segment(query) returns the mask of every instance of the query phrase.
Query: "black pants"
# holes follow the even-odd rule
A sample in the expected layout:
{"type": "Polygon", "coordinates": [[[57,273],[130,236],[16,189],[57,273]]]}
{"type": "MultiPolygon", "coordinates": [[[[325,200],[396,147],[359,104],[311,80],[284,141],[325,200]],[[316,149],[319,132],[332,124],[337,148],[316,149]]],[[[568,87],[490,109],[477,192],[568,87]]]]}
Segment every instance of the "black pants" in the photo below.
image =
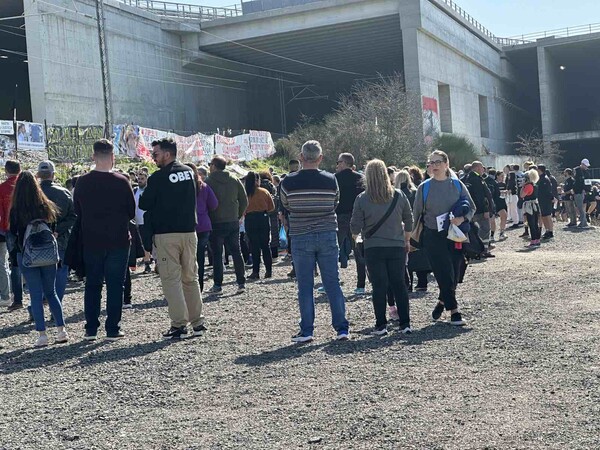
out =
{"type": "Polygon", "coordinates": [[[127,267],[126,274],[126,276],[124,286],[124,299],[123,303],[126,304],[130,304],[132,300],[132,290],[131,271],[129,267],[127,267]]]}
{"type": "Polygon", "coordinates": [[[541,239],[541,231],[539,227],[538,220],[539,215],[537,214],[525,214],[526,219],[530,230],[530,236],[531,240],[537,240],[541,239]]]}
{"type": "Polygon", "coordinates": [[[197,232],[198,243],[197,246],[197,259],[198,267],[199,283],[201,292],[203,292],[204,283],[205,261],[205,255],[210,235],[210,232],[197,232]]]}
{"type": "Polygon", "coordinates": [[[456,287],[459,279],[461,262],[464,258],[462,252],[454,248],[455,243],[447,238],[447,232],[439,232],[426,228],[424,230],[423,243],[430,261],[431,267],[438,284],[440,291],[440,299],[444,304],[446,310],[453,310],[458,308],[456,297],[456,287]]]}
{"type": "Polygon", "coordinates": [[[245,219],[245,229],[250,242],[250,250],[252,255],[253,271],[254,275],[259,273],[261,252],[267,274],[272,272],[272,256],[269,243],[271,231],[269,216],[265,213],[248,213],[245,219]]]}
{"type": "Polygon", "coordinates": [[[213,224],[213,230],[210,237],[210,241],[213,254],[213,264],[214,282],[216,286],[221,286],[223,282],[223,262],[222,258],[223,252],[223,245],[227,249],[232,256],[235,270],[237,283],[241,285],[245,284],[245,271],[244,262],[240,251],[239,222],[235,222],[217,223],[213,224]]]}
{"type": "Polygon", "coordinates": [[[369,272],[372,285],[374,311],[376,320],[376,327],[380,327],[386,325],[387,321],[386,314],[386,299],[389,286],[392,288],[400,320],[400,327],[404,328],[410,325],[409,303],[408,294],[404,280],[404,271],[406,254],[404,247],[378,247],[365,249],[365,254],[366,264],[369,272]]]}

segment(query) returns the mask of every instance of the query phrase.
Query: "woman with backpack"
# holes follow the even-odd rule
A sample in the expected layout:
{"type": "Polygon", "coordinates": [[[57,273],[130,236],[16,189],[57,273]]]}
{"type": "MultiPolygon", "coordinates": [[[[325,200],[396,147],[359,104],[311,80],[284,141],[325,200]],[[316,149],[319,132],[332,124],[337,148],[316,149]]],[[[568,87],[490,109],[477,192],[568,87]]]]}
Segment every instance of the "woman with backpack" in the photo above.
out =
{"type": "Polygon", "coordinates": [[[448,239],[448,231],[444,224],[448,221],[454,225],[459,226],[465,222],[471,220],[475,212],[475,206],[467,188],[450,170],[448,154],[436,149],[429,157],[427,165],[431,178],[422,183],[418,188],[414,205],[414,229],[423,229],[418,237],[421,248],[425,249],[429,258],[432,270],[438,283],[440,291],[439,301],[432,313],[433,320],[437,321],[445,309],[451,312],[450,325],[461,326],[466,325],[459,310],[456,298],[456,288],[464,258],[462,251],[456,248],[455,242],[448,239]],[[449,214],[462,199],[469,204],[469,210],[465,215],[449,219],[449,214]]]}
{"type": "Polygon", "coordinates": [[[58,249],[53,231],[57,219],[58,211],[56,205],[47,198],[32,174],[28,171],[23,171],[18,177],[12,199],[12,204],[10,212],[10,232],[16,236],[16,246],[17,260],[30,292],[32,314],[35,322],[35,328],[40,334],[34,346],[39,347],[47,346],[49,342],[46,331],[43,304],[44,297],[48,301],[49,307],[56,324],[58,332],[55,343],[64,343],[68,341],[69,336],[65,327],[62,306],[58,298],[55,288],[58,258],[58,249]]]}
{"type": "Polygon", "coordinates": [[[411,333],[408,294],[405,282],[405,267],[407,239],[412,229],[412,214],[410,205],[406,196],[392,185],[384,162],[376,159],[368,163],[365,170],[365,191],[356,197],[351,220],[351,230],[353,235],[362,234],[364,241],[364,254],[372,285],[373,301],[376,323],[372,334],[380,336],[387,334],[386,300],[389,285],[393,292],[400,324],[400,331],[404,334],[411,333]]]}
{"type": "Polygon", "coordinates": [[[540,207],[538,203],[538,182],[540,178],[537,169],[532,169],[525,173],[524,184],[520,191],[520,197],[523,202],[523,210],[530,232],[531,239],[528,248],[535,248],[540,246],[541,236],[541,231],[539,224],[540,207]]]}

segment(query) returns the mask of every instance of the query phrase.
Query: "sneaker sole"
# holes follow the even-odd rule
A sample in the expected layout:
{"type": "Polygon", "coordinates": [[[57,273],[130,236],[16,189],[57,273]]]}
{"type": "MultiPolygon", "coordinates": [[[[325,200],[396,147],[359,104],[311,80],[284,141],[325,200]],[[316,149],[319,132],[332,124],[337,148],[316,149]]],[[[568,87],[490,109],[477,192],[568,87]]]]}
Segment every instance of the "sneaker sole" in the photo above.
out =
{"type": "Polygon", "coordinates": [[[336,340],[339,341],[347,341],[351,338],[350,337],[349,335],[346,335],[342,336],[336,336],[336,340]]]}
{"type": "Polygon", "coordinates": [[[384,336],[388,334],[388,330],[380,332],[378,331],[374,331],[370,333],[373,336],[384,336]]]}
{"type": "Polygon", "coordinates": [[[97,336],[92,336],[94,337],[84,337],[83,340],[86,341],[90,342],[95,341],[97,340],[97,336]]]}
{"type": "Polygon", "coordinates": [[[314,338],[312,337],[310,338],[304,338],[301,340],[292,339],[293,344],[294,343],[301,344],[308,343],[312,342],[314,338]]]}
{"type": "Polygon", "coordinates": [[[451,322],[453,321],[449,322],[450,325],[455,326],[465,326],[466,324],[466,322],[465,321],[455,322],[451,322]]]}
{"type": "Polygon", "coordinates": [[[117,337],[108,337],[108,335],[105,339],[105,340],[113,342],[116,341],[122,340],[126,337],[125,336],[117,337]]]}

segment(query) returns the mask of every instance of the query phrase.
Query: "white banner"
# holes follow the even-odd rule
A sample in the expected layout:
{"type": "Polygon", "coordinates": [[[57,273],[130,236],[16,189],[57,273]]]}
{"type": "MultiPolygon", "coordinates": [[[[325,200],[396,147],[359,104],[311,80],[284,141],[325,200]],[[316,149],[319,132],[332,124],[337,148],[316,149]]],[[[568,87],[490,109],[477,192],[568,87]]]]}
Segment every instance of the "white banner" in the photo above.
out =
{"type": "Polygon", "coordinates": [[[45,137],[44,126],[40,124],[25,122],[17,122],[17,144],[18,150],[35,150],[33,151],[45,150],[45,137]]]}
{"type": "Polygon", "coordinates": [[[250,149],[250,159],[264,159],[271,156],[275,153],[275,148],[274,143],[272,139],[271,133],[266,131],[262,131],[250,130],[249,141],[250,149]]]}
{"type": "Polygon", "coordinates": [[[249,160],[248,156],[250,148],[249,139],[249,134],[240,135],[235,137],[228,137],[217,134],[215,136],[215,153],[233,161],[244,161],[249,160]]]}
{"type": "Polygon", "coordinates": [[[0,135],[10,135],[10,136],[14,135],[14,129],[13,122],[11,121],[0,120],[0,135]]]}

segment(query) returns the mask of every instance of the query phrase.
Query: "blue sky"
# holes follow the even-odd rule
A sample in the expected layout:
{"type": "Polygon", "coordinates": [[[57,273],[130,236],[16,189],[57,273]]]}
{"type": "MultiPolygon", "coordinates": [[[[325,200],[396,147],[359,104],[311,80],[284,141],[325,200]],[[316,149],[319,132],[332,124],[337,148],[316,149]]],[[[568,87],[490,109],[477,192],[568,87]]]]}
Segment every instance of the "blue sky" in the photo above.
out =
{"type": "MultiPolygon", "coordinates": [[[[600,0],[455,0],[458,4],[496,35],[506,37],[522,34],[593,23],[600,23],[600,0]]],[[[182,3],[195,4],[207,6],[226,6],[236,4],[236,0],[169,0],[182,3]]]]}

